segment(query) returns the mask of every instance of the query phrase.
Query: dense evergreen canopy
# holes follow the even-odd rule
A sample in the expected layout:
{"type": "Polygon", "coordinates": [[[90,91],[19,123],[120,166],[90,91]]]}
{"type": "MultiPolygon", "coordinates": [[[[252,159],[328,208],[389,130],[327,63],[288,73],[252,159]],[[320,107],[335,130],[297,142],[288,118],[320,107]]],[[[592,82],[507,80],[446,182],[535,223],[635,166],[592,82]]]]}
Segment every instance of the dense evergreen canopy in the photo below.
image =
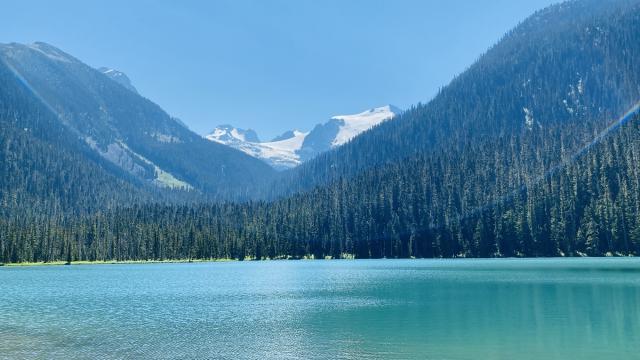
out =
{"type": "MultiPolygon", "coordinates": [[[[9,78],[14,75],[0,65],[0,262],[72,260],[152,260],[175,259],[323,257],[457,257],[619,255],[640,254],[640,117],[634,116],[619,124],[615,121],[640,99],[640,2],[636,0],[599,1],[589,0],[560,4],[537,13],[517,27],[427,104],[422,104],[356,138],[352,142],[283,174],[270,186],[235,189],[232,198],[254,198],[246,203],[197,201],[201,193],[160,190],[94,154],[36,98],[9,78]]],[[[199,188],[206,189],[206,175],[199,176],[199,188]]]]}

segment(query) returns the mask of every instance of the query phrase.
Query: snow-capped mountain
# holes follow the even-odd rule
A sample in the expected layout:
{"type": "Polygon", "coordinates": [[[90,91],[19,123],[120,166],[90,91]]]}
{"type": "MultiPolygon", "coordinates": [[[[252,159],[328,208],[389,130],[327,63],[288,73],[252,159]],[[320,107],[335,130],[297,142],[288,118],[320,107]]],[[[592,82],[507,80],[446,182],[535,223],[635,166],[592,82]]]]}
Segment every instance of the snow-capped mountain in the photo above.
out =
{"type": "Polygon", "coordinates": [[[333,147],[342,145],[361,133],[384,121],[392,118],[401,112],[399,109],[391,105],[381,107],[372,109],[353,115],[341,115],[332,117],[332,120],[342,121],[339,130],[331,144],[333,147]]]}
{"type": "Polygon", "coordinates": [[[256,132],[250,129],[246,130],[232,127],[231,125],[222,125],[215,128],[211,134],[205,136],[206,139],[230,146],[246,153],[252,156],[263,160],[276,169],[281,170],[297,166],[300,162],[299,156],[297,155],[307,134],[296,130],[288,132],[270,142],[260,142],[256,132]],[[292,136],[283,136],[288,134],[292,136]]]}
{"type": "Polygon", "coordinates": [[[291,168],[318,155],[323,152],[345,144],[359,134],[384,121],[392,118],[401,112],[398,108],[388,105],[382,107],[374,108],[354,115],[340,115],[332,117],[329,121],[316,125],[310,132],[304,132],[297,130],[288,131],[269,142],[260,142],[255,131],[236,128],[230,125],[221,125],[215,128],[210,134],[205,136],[209,140],[233,147],[262,160],[279,170],[291,168]]]}
{"type": "Polygon", "coordinates": [[[217,126],[212,133],[206,136],[207,139],[220,143],[228,145],[234,143],[243,143],[248,142],[255,143],[259,143],[260,141],[255,131],[251,129],[243,130],[245,129],[236,128],[231,125],[226,124],[217,126]]]}
{"type": "Polygon", "coordinates": [[[138,92],[136,88],[132,84],[130,80],[126,74],[120,71],[110,68],[102,67],[97,70],[99,71],[121,85],[127,89],[137,94],[138,92]]]}
{"type": "Polygon", "coordinates": [[[279,170],[294,167],[300,164],[300,158],[298,154],[308,133],[296,130],[293,130],[289,132],[286,132],[292,136],[283,138],[282,136],[277,138],[273,141],[260,144],[261,151],[256,157],[266,160],[270,165],[279,170]]]}
{"type": "Polygon", "coordinates": [[[346,143],[361,133],[375,126],[384,121],[392,118],[401,112],[399,109],[391,105],[370,109],[360,113],[351,115],[341,115],[335,116],[325,123],[316,125],[306,138],[302,147],[298,152],[301,161],[306,161],[313,158],[321,153],[342,145],[346,143]]]}

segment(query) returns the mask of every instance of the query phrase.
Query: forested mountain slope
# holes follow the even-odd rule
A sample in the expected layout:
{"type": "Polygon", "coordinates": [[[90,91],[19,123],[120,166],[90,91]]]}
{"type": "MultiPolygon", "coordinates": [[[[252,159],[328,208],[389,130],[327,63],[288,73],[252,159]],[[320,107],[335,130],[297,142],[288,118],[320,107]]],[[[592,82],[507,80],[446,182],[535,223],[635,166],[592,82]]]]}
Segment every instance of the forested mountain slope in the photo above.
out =
{"type": "Polygon", "coordinates": [[[403,161],[407,157],[422,154],[426,156],[444,149],[458,150],[484,139],[494,139],[540,128],[554,127],[559,124],[591,135],[640,99],[640,2],[636,0],[583,0],[567,2],[539,11],[507,34],[466,71],[456,78],[428,103],[416,105],[399,116],[357,137],[347,144],[284,174],[275,185],[270,196],[277,196],[307,189],[345,177],[349,177],[376,166],[403,161]]]}
{"type": "MultiPolygon", "coordinates": [[[[636,117],[559,167],[530,181],[526,187],[504,192],[508,180],[518,173],[504,165],[493,169],[488,163],[508,164],[511,154],[499,155],[495,152],[500,145],[479,146],[469,153],[443,153],[437,158],[416,157],[403,163],[372,170],[349,181],[339,181],[311,192],[271,203],[235,204],[213,204],[194,206],[139,206],[83,218],[71,224],[47,223],[41,225],[0,222],[0,262],[66,260],[151,260],[174,259],[313,257],[317,258],[354,256],[358,258],[401,257],[590,256],[640,254],[640,117],[636,117]],[[494,191],[486,192],[482,184],[497,184],[494,191]]],[[[512,143],[530,144],[539,140],[535,134],[528,134],[512,143]]]]}
{"type": "Polygon", "coordinates": [[[23,84],[15,81],[15,74],[0,63],[0,159],[0,217],[23,218],[29,216],[55,217],[71,214],[77,215],[92,211],[144,201],[148,201],[157,196],[161,198],[152,187],[129,175],[124,171],[105,160],[86,146],[86,144],[61,123],[55,114],[23,84]]]}
{"type": "Polygon", "coordinates": [[[99,71],[84,64],[75,58],[50,45],[43,43],[25,45],[12,43],[0,46],[0,66],[11,74],[1,86],[6,87],[16,83],[26,88],[29,93],[53,113],[67,130],[66,134],[79,139],[94,152],[135,178],[163,187],[199,190],[217,197],[233,198],[246,195],[245,189],[251,185],[256,185],[273,173],[272,169],[260,161],[233,149],[204,140],[165,113],[159,106],[131,91],[99,71]]]}
{"type": "Polygon", "coordinates": [[[519,26],[426,105],[420,105],[352,140],[346,145],[282,175],[272,193],[262,192],[262,196],[280,196],[275,202],[217,203],[182,205],[142,204],[65,220],[36,224],[13,218],[0,220],[0,262],[22,261],[195,258],[352,257],[447,257],[623,255],[640,255],[640,119],[637,114],[640,97],[640,1],[571,1],[539,12],[519,26]]]}

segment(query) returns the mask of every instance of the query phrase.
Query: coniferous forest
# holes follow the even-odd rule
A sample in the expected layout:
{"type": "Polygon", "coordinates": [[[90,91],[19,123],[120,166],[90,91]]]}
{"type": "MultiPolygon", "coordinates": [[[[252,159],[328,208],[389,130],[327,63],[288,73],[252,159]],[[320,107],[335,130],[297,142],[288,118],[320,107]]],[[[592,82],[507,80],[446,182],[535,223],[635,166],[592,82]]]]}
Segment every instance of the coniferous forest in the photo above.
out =
{"type": "MultiPolygon", "coordinates": [[[[2,220],[2,255],[5,262],[66,260],[69,256],[74,260],[155,260],[178,259],[325,257],[339,258],[349,256],[358,258],[411,257],[588,256],[639,254],[640,250],[640,168],[640,119],[635,117],[604,140],[549,174],[525,180],[523,187],[509,186],[519,175],[503,152],[488,145],[460,154],[446,153],[434,158],[415,157],[400,166],[395,165],[373,170],[353,179],[338,181],[310,192],[269,203],[214,203],[203,205],[143,205],[116,209],[70,220],[17,218],[2,220]],[[487,171],[476,171],[479,164],[487,171]]],[[[511,148],[522,146],[516,139],[504,145],[511,148]]],[[[532,141],[532,135],[520,141],[532,141]]]]}
{"type": "Polygon", "coordinates": [[[589,0],[558,4],[538,12],[514,29],[428,102],[419,105],[297,168],[276,174],[264,164],[233,149],[203,142],[149,101],[103,78],[73,58],[60,65],[17,45],[2,45],[0,70],[0,263],[70,261],[108,261],[189,259],[372,258],[607,256],[640,255],[640,118],[637,106],[640,92],[640,2],[632,0],[599,1],[589,0]],[[132,115],[144,119],[128,129],[132,115]]]}

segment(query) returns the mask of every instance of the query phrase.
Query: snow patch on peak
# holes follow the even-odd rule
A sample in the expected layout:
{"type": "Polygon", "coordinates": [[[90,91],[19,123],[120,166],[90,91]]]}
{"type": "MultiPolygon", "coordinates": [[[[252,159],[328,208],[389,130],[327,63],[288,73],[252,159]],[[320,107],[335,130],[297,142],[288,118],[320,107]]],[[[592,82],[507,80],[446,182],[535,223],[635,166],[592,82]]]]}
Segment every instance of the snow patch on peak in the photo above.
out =
{"type": "Polygon", "coordinates": [[[217,126],[210,134],[205,136],[206,139],[227,145],[238,143],[250,142],[253,143],[259,143],[260,141],[257,134],[254,130],[250,129],[245,130],[243,129],[233,127],[232,125],[225,124],[217,126]]]}
{"type": "Polygon", "coordinates": [[[384,121],[393,118],[401,111],[391,105],[386,105],[386,106],[375,108],[353,115],[342,115],[331,117],[335,120],[341,120],[344,122],[332,143],[332,147],[339,146],[349,141],[361,133],[379,124],[384,121]]]}
{"type": "Polygon", "coordinates": [[[303,132],[295,130],[292,132],[294,136],[289,138],[277,141],[261,143],[261,145],[285,152],[294,153],[298,151],[301,148],[305,138],[309,132],[303,132]]]}
{"type": "Polygon", "coordinates": [[[295,130],[291,133],[295,136],[283,140],[261,143],[258,144],[260,149],[260,154],[259,158],[265,159],[270,165],[277,169],[285,169],[297,166],[302,162],[298,153],[301,148],[308,133],[295,130]]]}

